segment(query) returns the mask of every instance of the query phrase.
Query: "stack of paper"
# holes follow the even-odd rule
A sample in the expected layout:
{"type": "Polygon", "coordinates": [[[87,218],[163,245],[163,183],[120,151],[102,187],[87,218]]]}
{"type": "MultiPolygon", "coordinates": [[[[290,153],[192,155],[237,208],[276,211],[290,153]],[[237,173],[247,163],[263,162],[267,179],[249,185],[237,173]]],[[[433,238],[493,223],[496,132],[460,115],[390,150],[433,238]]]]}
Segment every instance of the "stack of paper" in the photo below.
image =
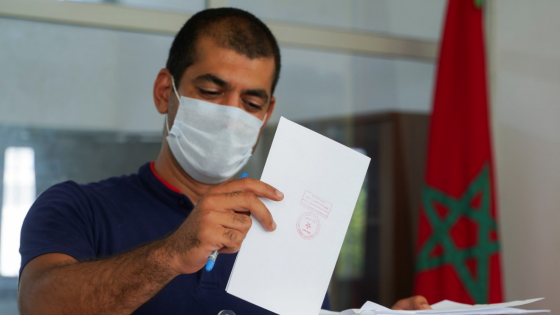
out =
{"type": "Polygon", "coordinates": [[[317,314],[322,304],[370,161],[368,157],[323,136],[281,117],[261,179],[284,193],[284,198],[280,203],[262,199],[278,225],[274,232],[266,232],[261,225],[255,222],[246,237],[239,252],[226,289],[227,292],[278,314],[301,315],[317,314]]]}
{"type": "Polygon", "coordinates": [[[318,315],[332,315],[336,314],[345,315],[352,315],[356,314],[369,315],[404,315],[409,314],[432,315],[441,315],[445,314],[460,315],[482,315],[505,314],[520,314],[539,313],[550,312],[550,310],[526,310],[513,307],[532,303],[543,299],[541,298],[510,302],[504,303],[469,305],[445,300],[435,304],[431,305],[432,310],[403,311],[401,310],[391,310],[387,308],[369,301],[364,304],[361,309],[352,309],[341,312],[334,312],[323,310],[318,315]]]}

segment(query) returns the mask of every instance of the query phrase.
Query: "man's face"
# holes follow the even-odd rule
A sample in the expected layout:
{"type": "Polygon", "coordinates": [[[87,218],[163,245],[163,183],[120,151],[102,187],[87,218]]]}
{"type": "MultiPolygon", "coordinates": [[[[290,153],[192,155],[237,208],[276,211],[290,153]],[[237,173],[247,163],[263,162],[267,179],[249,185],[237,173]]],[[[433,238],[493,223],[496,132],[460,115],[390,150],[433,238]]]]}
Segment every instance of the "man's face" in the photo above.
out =
{"type": "MultiPolygon", "coordinates": [[[[201,37],[197,42],[196,62],[186,69],[177,88],[180,95],[227,106],[237,107],[262,120],[268,112],[267,121],[272,112],[275,101],[271,94],[272,83],[275,64],[273,58],[263,58],[251,59],[232,50],[220,47],[210,37],[201,37]]],[[[171,114],[174,118],[177,108],[178,101],[175,99],[170,109],[171,114]]]]}

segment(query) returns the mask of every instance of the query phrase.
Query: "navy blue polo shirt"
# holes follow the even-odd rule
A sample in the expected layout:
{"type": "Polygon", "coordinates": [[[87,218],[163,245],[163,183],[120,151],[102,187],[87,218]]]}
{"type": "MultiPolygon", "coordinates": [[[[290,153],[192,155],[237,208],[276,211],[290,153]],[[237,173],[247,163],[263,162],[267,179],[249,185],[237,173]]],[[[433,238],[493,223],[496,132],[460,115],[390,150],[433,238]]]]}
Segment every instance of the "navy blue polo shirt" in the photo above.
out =
{"type": "MultiPolygon", "coordinates": [[[[22,228],[20,250],[22,258],[20,273],[28,262],[38,256],[49,253],[62,253],[70,256],[81,262],[109,257],[164,237],[180,226],[194,207],[189,198],[167,183],[155,173],[152,162],[140,167],[138,174],[112,178],[95,183],[80,185],[70,181],[55,185],[40,195],[27,214],[22,228]]],[[[226,293],[225,288],[237,254],[221,254],[212,272],[207,272],[203,269],[193,274],[177,276],[156,295],[132,314],[217,314],[220,310],[228,309],[242,315],[261,314],[274,314],[266,310],[226,293]]],[[[322,307],[328,309],[330,307],[327,295],[322,307]]]]}

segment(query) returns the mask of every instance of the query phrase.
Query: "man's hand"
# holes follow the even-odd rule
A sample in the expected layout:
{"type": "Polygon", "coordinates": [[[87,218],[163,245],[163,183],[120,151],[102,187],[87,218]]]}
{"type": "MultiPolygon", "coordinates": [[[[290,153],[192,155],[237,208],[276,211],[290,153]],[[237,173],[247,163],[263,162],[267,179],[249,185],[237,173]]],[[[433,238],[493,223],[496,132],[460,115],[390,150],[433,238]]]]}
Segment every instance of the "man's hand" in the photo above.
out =
{"type": "Polygon", "coordinates": [[[173,267],[178,274],[194,273],[204,267],[208,257],[215,249],[222,253],[234,253],[238,251],[252,224],[251,215],[259,221],[266,230],[271,231],[275,230],[276,224],[267,208],[257,197],[262,197],[277,201],[283,200],[283,194],[273,187],[258,180],[246,178],[224,183],[211,189],[202,197],[184,223],[172,234],[166,240],[168,251],[171,255],[174,262],[173,267]]]}
{"type": "Polygon", "coordinates": [[[425,297],[418,295],[416,296],[415,296],[400,300],[395,303],[392,308],[394,310],[420,310],[431,309],[430,304],[429,306],[428,302],[425,297]]]}

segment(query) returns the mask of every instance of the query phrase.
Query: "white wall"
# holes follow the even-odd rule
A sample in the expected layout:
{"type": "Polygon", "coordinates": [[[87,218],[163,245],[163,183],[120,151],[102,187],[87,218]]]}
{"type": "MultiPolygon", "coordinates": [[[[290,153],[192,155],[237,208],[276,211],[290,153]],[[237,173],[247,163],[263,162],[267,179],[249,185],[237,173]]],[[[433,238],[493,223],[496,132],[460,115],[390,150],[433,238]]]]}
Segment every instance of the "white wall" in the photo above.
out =
{"type": "MultiPolygon", "coordinates": [[[[152,98],[152,85],[158,71],[164,67],[172,36],[130,32],[5,18],[0,18],[0,96],[0,124],[15,124],[31,126],[89,130],[107,130],[131,132],[162,132],[163,118],[156,112],[152,98]]],[[[283,67],[277,93],[277,111],[272,118],[273,123],[282,115],[294,120],[301,120],[394,110],[428,112],[430,108],[434,69],[434,62],[427,61],[394,59],[289,47],[281,47],[283,67]]],[[[441,20],[441,8],[424,16],[430,21],[441,20]]],[[[422,32],[427,36],[440,29],[422,32]]]]}
{"type": "Polygon", "coordinates": [[[560,26],[560,1],[554,0],[527,1],[519,0],[497,0],[492,3],[490,36],[493,106],[493,122],[495,150],[497,164],[500,222],[503,245],[503,254],[506,295],[509,300],[543,296],[547,299],[536,306],[550,308],[555,313],[560,312],[560,224],[560,39],[558,33],[560,26]]]}
{"type": "Polygon", "coordinates": [[[307,120],[345,116],[361,113],[371,113],[395,110],[426,113],[430,111],[434,73],[434,63],[425,61],[379,58],[335,52],[329,52],[287,47],[282,47],[283,67],[276,94],[277,104],[272,121],[276,121],[281,116],[297,120],[307,120]]]}
{"type": "Polygon", "coordinates": [[[350,1],[330,0],[257,0],[229,0],[229,5],[247,10],[264,19],[323,27],[374,32],[408,38],[413,38],[438,41],[440,36],[441,20],[445,7],[446,0],[354,0],[350,1]]]}
{"type": "Polygon", "coordinates": [[[171,36],[145,34],[13,19],[0,18],[0,124],[12,124],[69,129],[144,131],[162,130],[162,119],[158,119],[152,98],[152,85],[158,71],[165,66],[166,56],[172,40],[171,36]]]}

